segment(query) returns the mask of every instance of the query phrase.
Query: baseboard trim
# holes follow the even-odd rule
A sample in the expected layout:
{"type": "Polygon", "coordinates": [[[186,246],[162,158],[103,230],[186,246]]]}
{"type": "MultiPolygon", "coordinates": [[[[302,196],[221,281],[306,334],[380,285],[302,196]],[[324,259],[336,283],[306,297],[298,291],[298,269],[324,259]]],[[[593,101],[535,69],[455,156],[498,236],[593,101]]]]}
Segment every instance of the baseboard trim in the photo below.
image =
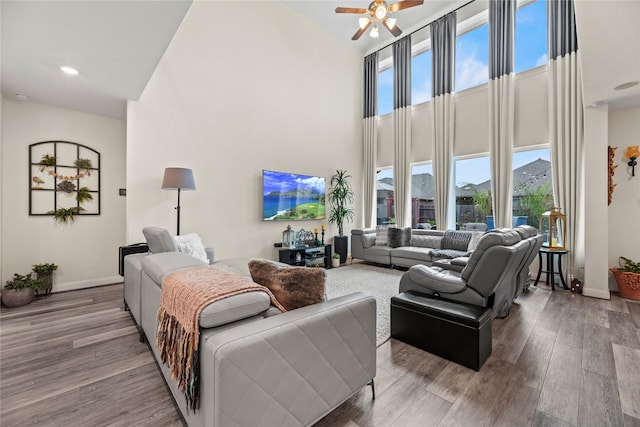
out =
{"type": "Polygon", "coordinates": [[[607,289],[608,290],[602,289],[594,289],[585,287],[584,289],[583,287],[583,295],[586,296],[598,298],[607,300],[611,299],[610,291],[607,289]]]}
{"type": "Polygon", "coordinates": [[[89,288],[94,287],[114,284],[123,282],[123,278],[120,276],[113,276],[109,277],[90,279],[80,281],[63,283],[54,283],[52,289],[52,293],[61,292],[89,288]]]}

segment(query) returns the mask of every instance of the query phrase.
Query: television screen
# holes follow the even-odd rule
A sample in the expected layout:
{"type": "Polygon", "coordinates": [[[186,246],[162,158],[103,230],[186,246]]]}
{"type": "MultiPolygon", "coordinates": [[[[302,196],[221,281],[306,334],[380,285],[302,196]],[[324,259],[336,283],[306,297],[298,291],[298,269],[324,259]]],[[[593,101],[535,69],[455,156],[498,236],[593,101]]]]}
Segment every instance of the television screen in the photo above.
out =
{"type": "Polygon", "coordinates": [[[280,220],[302,220],[325,219],[326,178],[311,176],[263,170],[263,220],[267,221],[280,220]]]}

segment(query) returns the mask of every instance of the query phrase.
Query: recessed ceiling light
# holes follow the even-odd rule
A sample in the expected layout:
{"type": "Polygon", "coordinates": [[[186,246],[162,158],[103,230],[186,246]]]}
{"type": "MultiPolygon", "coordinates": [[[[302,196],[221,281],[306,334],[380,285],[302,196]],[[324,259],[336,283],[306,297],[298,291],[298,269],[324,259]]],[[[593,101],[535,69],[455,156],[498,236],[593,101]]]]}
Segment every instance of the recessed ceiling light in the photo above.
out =
{"type": "Polygon", "coordinates": [[[23,94],[16,94],[15,96],[18,101],[26,101],[30,98],[29,97],[23,94]]]}
{"type": "Polygon", "coordinates": [[[614,90],[623,90],[628,89],[637,85],[640,84],[640,81],[632,81],[630,82],[624,83],[614,87],[614,90]]]}
{"type": "Polygon", "coordinates": [[[61,66],[60,69],[67,74],[71,75],[75,75],[79,74],[78,70],[75,69],[71,67],[65,66],[61,66]]]}

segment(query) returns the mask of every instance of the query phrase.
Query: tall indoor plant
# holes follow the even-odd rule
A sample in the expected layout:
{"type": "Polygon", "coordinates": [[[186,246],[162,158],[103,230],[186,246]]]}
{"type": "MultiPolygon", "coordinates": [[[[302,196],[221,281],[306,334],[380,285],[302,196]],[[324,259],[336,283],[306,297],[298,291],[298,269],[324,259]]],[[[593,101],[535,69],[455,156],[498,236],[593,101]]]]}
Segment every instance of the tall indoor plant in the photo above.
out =
{"type": "Polygon", "coordinates": [[[330,186],[331,187],[328,194],[329,200],[332,206],[328,222],[337,224],[338,230],[338,236],[334,236],[334,251],[340,254],[340,263],[346,263],[348,244],[348,236],[344,236],[344,221],[353,221],[354,213],[354,209],[350,207],[354,200],[354,194],[349,179],[352,177],[344,170],[336,170],[336,173],[331,177],[330,186]]]}

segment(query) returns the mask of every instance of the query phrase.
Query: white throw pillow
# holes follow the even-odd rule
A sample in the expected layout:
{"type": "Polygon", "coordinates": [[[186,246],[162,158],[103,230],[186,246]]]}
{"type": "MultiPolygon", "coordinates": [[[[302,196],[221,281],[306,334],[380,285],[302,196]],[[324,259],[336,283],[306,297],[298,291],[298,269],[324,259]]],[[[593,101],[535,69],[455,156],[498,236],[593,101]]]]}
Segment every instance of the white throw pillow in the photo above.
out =
{"type": "Polygon", "coordinates": [[[209,262],[203,243],[201,239],[197,233],[191,233],[185,235],[175,236],[174,238],[179,251],[187,254],[208,264],[209,262]]]}

